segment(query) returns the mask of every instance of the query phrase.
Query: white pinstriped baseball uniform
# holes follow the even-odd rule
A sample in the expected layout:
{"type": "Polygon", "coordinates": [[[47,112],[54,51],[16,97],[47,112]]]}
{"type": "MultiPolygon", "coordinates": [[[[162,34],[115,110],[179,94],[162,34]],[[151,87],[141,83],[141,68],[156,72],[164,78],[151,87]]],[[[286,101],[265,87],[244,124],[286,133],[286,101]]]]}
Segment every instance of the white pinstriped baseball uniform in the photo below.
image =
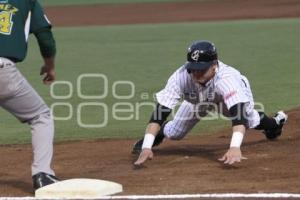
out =
{"type": "Polygon", "coordinates": [[[248,127],[253,128],[260,124],[260,118],[258,113],[254,108],[254,101],[249,82],[245,76],[241,75],[239,71],[219,61],[217,71],[213,79],[211,79],[204,87],[197,83],[192,79],[192,75],[188,73],[184,66],[181,67],[172,74],[167,83],[164,89],[157,93],[156,96],[158,103],[171,109],[173,109],[182,99],[183,101],[175,115],[173,120],[167,123],[164,128],[164,134],[167,138],[174,139],[181,139],[193,128],[200,119],[206,115],[207,111],[212,110],[212,106],[209,104],[218,104],[217,110],[226,116],[228,116],[228,110],[234,105],[238,103],[246,103],[246,117],[248,121],[248,127]],[[221,110],[221,105],[226,108],[221,110]]]}

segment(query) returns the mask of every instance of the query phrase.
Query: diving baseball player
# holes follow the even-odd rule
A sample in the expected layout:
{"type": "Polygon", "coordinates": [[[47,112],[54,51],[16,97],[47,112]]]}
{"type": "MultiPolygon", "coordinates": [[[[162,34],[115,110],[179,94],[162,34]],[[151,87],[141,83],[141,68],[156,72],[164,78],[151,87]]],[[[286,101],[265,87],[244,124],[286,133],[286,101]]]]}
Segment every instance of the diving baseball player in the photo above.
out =
{"type": "Polygon", "coordinates": [[[150,119],[149,123],[146,128],[146,132],[144,138],[138,141],[133,148],[133,153],[141,153],[134,164],[138,166],[142,164],[153,157],[152,147],[160,144],[165,137],[174,140],[180,140],[200,121],[202,117],[206,116],[208,111],[217,111],[230,118],[232,122],[232,137],[229,149],[219,160],[230,165],[240,161],[244,158],[240,149],[246,129],[250,129],[264,130],[263,132],[268,139],[274,139],[280,136],[284,124],[287,120],[287,116],[283,111],[279,111],[274,117],[268,117],[265,113],[254,110],[254,101],[249,82],[246,77],[242,75],[236,69],[221,62],[218,58],[217,51],[215,45],[208,41],[196,41],[188,48],[187,57],[187,62],[173,73],[169,79],[164,89],[156,94],[157,102],[157,106],[150,119]],[[184,99],[172,121],[167,122],[166,119],[181,99],[184,99]]]}
{"type": "Polygon", "coordinates": [[[55,80],[54,59],[56,51],[56,46],[51,29],[51,25],[44,13],[41,6],[37,0],[1,0],[0,3],[0,94],[0,103],[1,107],[8,111],[22,122],[29,124],[31,128],[33,153],[32,174],[34,190],[44,186],[58,181],[51,167],[51,163],[53,151],[54,123],[48,107],[42,99],[26,80],[16,67],[16,63],[20,62],[24,60],[27,52],[28,35],[32,32],[37,39],[40,49],[41,54],[44,60],[44,65],[41,69],[40,75],[44,75],[43,82],[48,85],[55,80]]]}

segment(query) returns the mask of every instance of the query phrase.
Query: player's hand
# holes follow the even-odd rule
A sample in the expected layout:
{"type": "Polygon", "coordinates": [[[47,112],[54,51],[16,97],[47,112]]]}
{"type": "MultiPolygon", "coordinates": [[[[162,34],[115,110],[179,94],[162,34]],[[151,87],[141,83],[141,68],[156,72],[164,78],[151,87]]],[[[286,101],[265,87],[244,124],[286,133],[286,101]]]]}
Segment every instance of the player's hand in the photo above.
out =
{"type": "Polygon", "coordinates": [[[243,159],[248,159],[244,157],[243,157],[241,152],[240,148],[235,147],[231,147],[224,155],[223,157],[218,159],[220,161],[225,163],[223,164],[227,164],[231,165],[235,163],[236,162],[241,162],[242,160],[243,159]]]}
{"type": "Polygon", "coordinates": [[[135,166],[139,166],[146,162],[149,158],[150,160],[153,159],[153,153],[151,149],[146,148],[144,149],[143,149],[139,156],[139,157],[135,163],[134,164],[135,166]]]}
{"type": "Polygon", "coordinates": [[[44,76],[43,81],[44,84],[49,85],[53,82],[54,82],[55,78],[55,73],[54,66],[50,65],[46,65],[42,66],[40,73],[40,75],[44,76]]]}

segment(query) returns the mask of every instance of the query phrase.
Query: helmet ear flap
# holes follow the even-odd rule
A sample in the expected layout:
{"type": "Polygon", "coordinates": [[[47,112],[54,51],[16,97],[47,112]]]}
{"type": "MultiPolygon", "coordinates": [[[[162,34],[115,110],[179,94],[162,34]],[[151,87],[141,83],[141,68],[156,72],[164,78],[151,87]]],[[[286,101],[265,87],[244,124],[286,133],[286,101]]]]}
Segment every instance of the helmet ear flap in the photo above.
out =
{"type": "Polygon", "coordinates": [[[190,75],[191,71],[190,69],[189,69],[187,69],[187,73],[189,73],[190,75]]]}

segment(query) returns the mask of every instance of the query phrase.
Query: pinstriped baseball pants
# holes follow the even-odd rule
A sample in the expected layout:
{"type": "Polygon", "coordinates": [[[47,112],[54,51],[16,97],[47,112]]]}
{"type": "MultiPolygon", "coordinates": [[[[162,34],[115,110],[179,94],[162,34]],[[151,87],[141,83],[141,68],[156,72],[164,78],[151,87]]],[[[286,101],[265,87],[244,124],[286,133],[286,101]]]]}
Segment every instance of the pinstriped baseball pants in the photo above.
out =
{"type": "MultiPolygon", "coordinates": [[[[197,107],[195,104],[190,103],[186,101],[183,101],[175,115],[173,120],[167,123],[164,128],[164,134],[167,138],[175,140],[179,140],[185,137],[191,130],[202,118],[206,116],[208,111],[215,111],[224,115],[225,116],[230,117],[229,112],[224,102],[219,99],[214,103],[212,103],[213,107],[211,109],[209,105],[204,104],[197,107]]],[[[260,118],[258,112],[252,108],[252,105],[248,104],[246,105],[250,108],[247,114],[248,124],[249,128],[254,128],[259,124],[260,118]]]]}

